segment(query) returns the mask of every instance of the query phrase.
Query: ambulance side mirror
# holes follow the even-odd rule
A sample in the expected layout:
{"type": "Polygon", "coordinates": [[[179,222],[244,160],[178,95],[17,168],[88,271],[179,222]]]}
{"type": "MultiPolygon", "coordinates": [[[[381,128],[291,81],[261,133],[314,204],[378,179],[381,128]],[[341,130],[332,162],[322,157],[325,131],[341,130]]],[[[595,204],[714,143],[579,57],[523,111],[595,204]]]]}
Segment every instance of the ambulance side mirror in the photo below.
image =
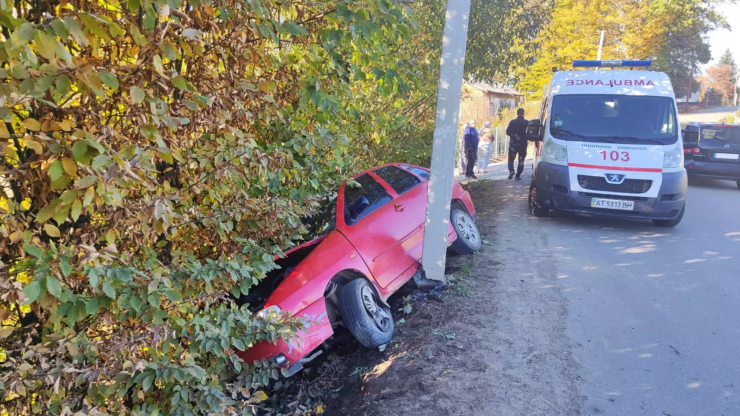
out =
{"type": "Polygon", "coordinates": [[[529,121],[526,131],[526,141],[537,141],[541,140],[542,128],[540,119],[534,119],[529,121]]]}
{"type": "Polygon", "coordinates": [[[683,140],[684,148],[692,148],[698,146],[699,138],[699,133],[695,131],[691,131],[683,130],[683,140]]]}

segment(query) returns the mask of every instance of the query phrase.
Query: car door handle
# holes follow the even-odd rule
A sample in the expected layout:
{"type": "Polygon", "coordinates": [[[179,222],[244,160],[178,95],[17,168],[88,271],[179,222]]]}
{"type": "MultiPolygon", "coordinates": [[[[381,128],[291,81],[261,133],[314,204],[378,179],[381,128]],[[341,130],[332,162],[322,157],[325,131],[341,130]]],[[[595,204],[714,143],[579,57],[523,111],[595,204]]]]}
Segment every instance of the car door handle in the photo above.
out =
{"type": "Polygon", "coordinates": [[[403,211],[405,207],[405,205],[403,204],[395,204],[395,211],[398,212],[403,211]]]}

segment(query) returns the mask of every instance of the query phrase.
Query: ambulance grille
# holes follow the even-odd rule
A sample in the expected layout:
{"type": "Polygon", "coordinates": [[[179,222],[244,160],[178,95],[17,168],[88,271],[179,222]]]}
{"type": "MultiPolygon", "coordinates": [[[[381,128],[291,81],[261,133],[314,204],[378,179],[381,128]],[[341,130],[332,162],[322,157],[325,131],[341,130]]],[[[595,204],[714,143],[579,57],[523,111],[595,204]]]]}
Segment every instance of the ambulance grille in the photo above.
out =
{"type": "Polygon", "coordinates": [[[580,186],[585,189],[597,191],[601,191],[625,193],[638,194],[647,192],[650,188],[652,184],[652,180],[630,179],[625,179],[623,183],[619,184],[609,184],[603,176],[594,176],[578,175],[578,181],[580,186]]]}

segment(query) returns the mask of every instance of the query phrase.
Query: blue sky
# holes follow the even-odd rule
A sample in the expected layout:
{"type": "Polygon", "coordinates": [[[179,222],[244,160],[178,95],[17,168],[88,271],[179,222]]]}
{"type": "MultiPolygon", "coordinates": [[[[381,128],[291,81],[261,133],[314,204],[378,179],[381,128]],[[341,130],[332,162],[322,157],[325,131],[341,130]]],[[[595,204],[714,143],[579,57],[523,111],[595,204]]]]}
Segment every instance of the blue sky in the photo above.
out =
{"type": "Polygon", "coordinates": [[[716,63],[724,52],[729,48],[733,55],[736,63],[740,64],[740,2],[735,4],[725,3],[718,6],[718,8],[726,18],[731,27],[731,30],[721,30],[713,32],[709,34],[709,39],[713,60],[703,69],[716,63]]]}

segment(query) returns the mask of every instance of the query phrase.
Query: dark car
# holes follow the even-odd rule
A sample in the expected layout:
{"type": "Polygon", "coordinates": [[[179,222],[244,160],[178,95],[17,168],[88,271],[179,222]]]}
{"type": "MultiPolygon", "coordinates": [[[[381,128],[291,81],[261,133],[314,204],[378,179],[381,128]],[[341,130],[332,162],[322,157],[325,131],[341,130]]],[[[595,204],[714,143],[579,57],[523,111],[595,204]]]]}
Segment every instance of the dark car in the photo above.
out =
{"type": "Polygon", "coordinates": [[[740,124],[704,123],[687,123],[683,130],[683,141],[685,160],[685,167],[689,176],[708,177],[735,181],[740,189],[740,124]]]}

